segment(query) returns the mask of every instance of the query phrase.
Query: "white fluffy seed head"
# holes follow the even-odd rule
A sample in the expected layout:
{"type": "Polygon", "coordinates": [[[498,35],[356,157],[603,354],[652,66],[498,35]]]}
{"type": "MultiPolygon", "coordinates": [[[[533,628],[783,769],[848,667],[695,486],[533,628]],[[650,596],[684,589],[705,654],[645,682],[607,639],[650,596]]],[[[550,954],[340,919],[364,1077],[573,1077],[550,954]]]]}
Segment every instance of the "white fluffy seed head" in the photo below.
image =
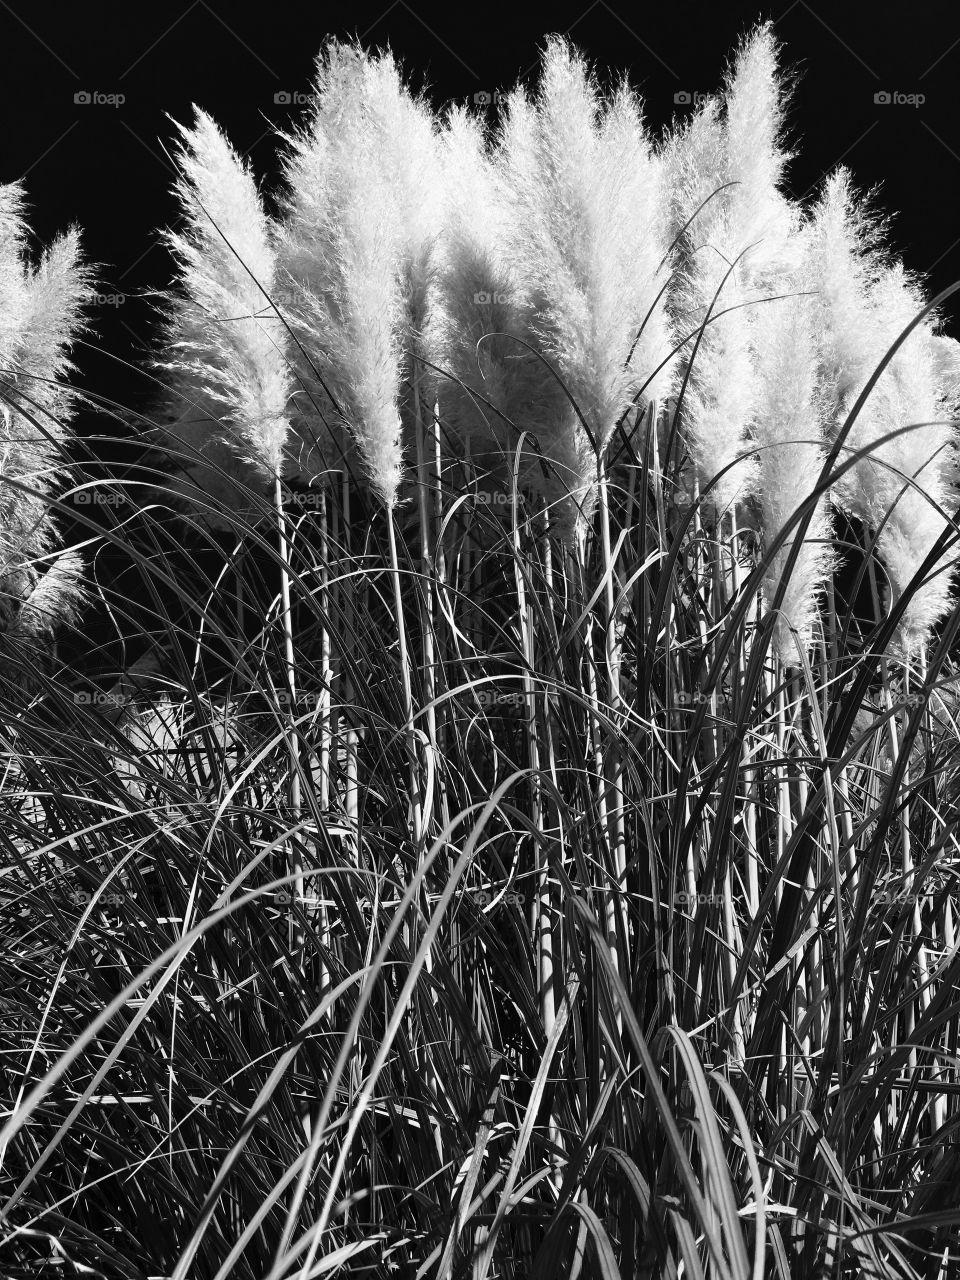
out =
{"type": "Polygon", "coordinates": [[[649,145],[636,96],[624,84],[609,101],[604,101],[582,58],[561,38],[550,38],[545,49],[539,93],[532,103],[520,92],[510,95],[496,160],[509,207],[508,250],[516,266],[531,342],[557,372],[569,395],[551,389],[545,372],[543,409],[517,426],[531,426],[559,475],[557,492],[568,533],[577,503],[588,517],[593,501],[597,460],[593,444],[603,454],[618,420],[637,393],[640,406],[670,387],[671,368],[649,379],[671,348],[667,308],[656,298],[668,276],[665,265],[667,219],[664,212],[662,166],[649,145]],[[568,397],[576,403],[588,427],[582,427],[568,397]]]}
{"type": "Polygon", "coordinates": [[[0,377],[6,378],[20,334],[25,304],[24,250],[27,231],[24,210],[25,195],[22,182],[0,185],[0,377]]]}
{"type": "Polygon", "coordinates": [[[281,468],[287,434],[291,385],[285,330],[275,308],[276,268],[272,227],[262,205],[253,176],[208,114],[196,108],[194,128],[177,125],[183,141],[177,157],[183,171],[175,186],[184,218],[184,230],[165,234],[178,266],[180,293],[167,296],[166,344],[171,354],[157,363],[186,401],[217,406],[224,441],[269,478],[281,468]]]}
{"type": "MultiPolygon", "coordinates": [[[[506,478],[506,458],[517,436],[507,420],[517,420],[531,382],[534,396],[543,377],[542,365],[536,368],[521,340],[525,337],[525,300],[519,275],[507,249],[511,208],[502,189],[502,176],[491,160],[480,118],[459,107],[449,112],[440,139],[442,222],[425,342],[427,359],[450,376],[437,375],[435,384],[441,419],[447,431],[482,472],[491,471],[506,478]]],[[[522,475],[528,481],[529,463],[522,475]]]]}
{"type": "Polygon", "coordinates": [[[82,310],[92,294],[91,269],[80,261],[79,235],[75,228],[56,239],[34,267],[26,259],[22,186],[0,187],[0,375],[4,384],[0,424],[0,628],[34,640],[50,637],[56,624],[70,619],[79,598],[80,557],[73,551],[62,553],[45,572],[42,564],[60,539],[47,497],[64,466],[62,448],[74,399],[64,380],[71,370],[70,347],[86,326],[82,310]]]}
{"type": "Polygon", "coordinates": [[[83,574],[84,568],[82,555],[73,548],[60,553],[38,579],[36,585],[24,602],[14,629],[17,634],[33,640],[50,640],[61,626],[76,623],[84,596],[83,574]]]}
{"type": "MultiPolygon", "coordinates": [[[[879,530],[878,547],[896,600],[904,592],[946,524],[942,511],[952,509],[956,434],[949,420],[955,406],[958,384],[954,350],[935,333],[936,320],[931,313],[908,335],[876,382],[845,437],[843,459],[863,450],[869,451],[834,486],[835,501],[870,530],[879,530]],[[908,425],[912,429],[890,440],[884,437],[908,425]]],[[[870,211],[868,203],[854,193],[848,174],[841,170],[829,179],[810,220],[818,298],[821,376],[832,434],[840,428],[886,353],[926,304],[923,283],[890,258],[883,241],[883,225],[870,211]]],[[[909,656],[923,647],[933,626],[951,605],[950,579],[956,553],[949,551],[940,557],[929,580],[910,595],[894,646],[909,656]]]]}
{"type": "MultiPolygon", "coordinates": [[[[897,599],[902,594],[948,523],[946,516],[955,507],[956,435],[953,423],[943,415],[948,392],[939,383],[932,342],[932,324],[928,316],[908,336],[879,382],[880,426],[888,431],[908,424],[912,430],[880,446],[861,469],[864,507],[886,518],[877,544],[897,599]],[[877,464],[889,463],[889,470],[877,464]]],[[[910,594],[896,640],[899,646],[910,654],[921,649],[934,625],[951,605],[951,574],[958,560],[955,547],[940,556],[926,582],[910,594]]],[[[873,291],[872,301],[884,339],[891,344],[922,309],[926,299],[921,285],[898,262],[882,273],[873,291]]]]}
{"type": "Polygon", "coordinates": [[[779,50],[769,22],[761,24],[744,42],[727,77],[725,93],[725,148],[727,181],[735,182],[727,196],[730,224],[741,242],[732,246],[738,253],[747,250],[743,269],[754,283],[763,283],[786,268],[797,267],[796,210],[780,189],[787,163],[793,156],[782,148],[783,117],[788,99],[784,79],[778,67],[779,50]]]}
{"type": "Polygon", "coordinates": [[[439,168],[436,128],[427,106],[408,91],[390,54],[374,59],[356,47],[331,42],[318,61],[312,117],[304,130],[287,138],[285,215],[279,240],[285,299],[295,331],[307,356],[297,364],[303,391],[297,407],[308,418],[316,414],[344,426],[357,445],[361,463],[372,487],[389,508],[396,502],[403,469],[402,410],[403,383],[416,376],[412,357],[419,351],[426,325],[440,215],[439,168]]]}
{"type": "Polygon", "coordinates": [[[765,23],[743,44],[728,75],[722,102],[709,98],[665,147],[673,204],[671,223],[680,237],[674,257],[676,278],[672,309],[680,336],[693,335],[685,345],[682,369],[690,374],[681,405],[680,427],[691,461],[693,478],[710,506],[722,511],[752,495],[759,481],[758,463],[748,452],[759,390],[755,353],[759,343],[753,332],[762,297],[788,292],[801,260],[799,213],[779,188],[789,155],[781,146],[785,93],[770,25],[765,23]]]}
{"type": "MultiPolygon", "coordinates": [[[[825,457],[821,407],[817,385],[817,353],[814,330],[815,305],[802,291],[803,279],[799,273],[795,282],[797,295],[781,298],[758,309],[755,320],[758,386],[753,434],[758,447],[757,495],[765,547],[780,533],[815,491],[825,457]]],[[[804,651],[812,642],[823,588],[834,563],[830,547],[831,526],[826,498],[817,501],[785,590],[772,635],[772,649],[786,665],[799,665],[798,647],[804,651]]],[[[798,537],[794,526],[782,548],[775,554],[762,586],[765,599],[770,605],[784,576],[788,557],[798,537]]]]}

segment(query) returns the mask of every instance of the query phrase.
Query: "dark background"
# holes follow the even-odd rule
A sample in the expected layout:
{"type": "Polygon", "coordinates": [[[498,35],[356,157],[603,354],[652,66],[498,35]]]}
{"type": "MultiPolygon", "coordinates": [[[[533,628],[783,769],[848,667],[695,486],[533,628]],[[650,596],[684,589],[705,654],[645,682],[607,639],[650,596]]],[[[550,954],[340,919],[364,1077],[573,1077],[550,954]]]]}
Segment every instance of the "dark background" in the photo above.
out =
{"type": "MultiPolygon", "coordinates": [[[[268,186],[276,175],[274,129],[290,125],[305,108],[275,103],[275,94],[308,91],[314,57],[327,35],[357,36],[368,46],[390,45],[438,103],[511,87],[534,74],[541,40],[548,31],[566,31],[595,63],[603,78],[625,69],[644,96],[649,124],[658,131],[675,113],[674,94],[715,91],[738,39],[760,18],[772,17],[787,63],[799,73],[788,124],[796,157],[789,173],[794,195],[806,195],[840,160],[850,166],[861,188],[880,186],[880,205],[895,215],[893,242],[910,267],[929,273],[935,291],[960,277],[960,10],[948,3],[889,8],[857,3],[843,8],[791,0],[767,8],[749,4],[616,7],[602,0],[550,5],[548,20],[515,4],[427,5],[391,0],[347,6],[270,1],[250,8],[201,0],[32,4],[0,0],[5,127],[0,138],[0,181],[25,177],[36,245],[73,222],[80,224],[87,256],[99,264],[100,293],[115,298],[98,306],[93,346],[78,353],[83,386],[127,404],[141,404],[150,384],[132,369],[150,336],[150,313],[142,291],[168,285],[171,265],[156,230],[176,217],[167,156],[174,130],[165,113],[186,122],[196,101],[214,116],[268,186]],[[878,91],[926,95],[921,106],[875,103],[878,91]],[[81,92],[125,95],[121,106],[73,101],[81,92]]],[[[949,332],[960,337],[960,301],[951,299],[949,332]]]]}

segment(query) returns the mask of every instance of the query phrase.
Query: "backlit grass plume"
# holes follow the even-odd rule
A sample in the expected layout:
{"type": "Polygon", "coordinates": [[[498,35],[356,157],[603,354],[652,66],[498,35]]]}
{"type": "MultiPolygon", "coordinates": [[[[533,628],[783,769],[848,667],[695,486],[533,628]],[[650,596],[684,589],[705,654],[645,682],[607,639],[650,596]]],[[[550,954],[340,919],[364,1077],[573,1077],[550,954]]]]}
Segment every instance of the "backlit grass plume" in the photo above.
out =
{"type": "MultiPolygon", "coordinates": [[[[956,506],[956,430],[951,418],[951,391],[939,381],[928,317],[911,333],[880,380],[880,423],[889,431],[909,424],[913,429],[878,447],[862,469],[863,498],[878,519],[881,507],[885,510],[878,545],[896,599],[900,597],[945,528],[956,506]]],[[[956,544],[952,541],[922,585],[910,593],[898,636],[907,652],[919,652],[933,627],[952,605],[951,576],[957,564],[956,544]]],[[[873,290],[872,300],[889,345],[911,321],[926,302],[923,291],[898,262],[883,274],[873,290]]]]}
{"type": "Polygon", "coordinates": [[[811,286],[818,297],[818,328],[822,386],[831,403],[832,416],[838,415],[844,403],[861,388],[872,369],[871,362],[877,350],[877,336],[865,328],[867,295],[875,284],[884,265],[884,226],[865,199],[856,196],[848,169],[840,167],[828,177],[809,218],[811,286]]]}
{"type": "Polygon", "coordinates": [[[724,133],[727,182],[732,183],[725,196],[732,228],[741,241],[737,252],[746,251],[743,260],[744,274],[755,284],[762,285],[775,279],[787,267],[799,267],[800,249],[796,236],[799,212],[781,189],[786,167],[793,155],[783,147],[783,120],[788,98],[787,84],[778,67],[779,51],[770,22],[761,24],[743,43],[728,74],[724,91],[725,113],[724,133]]]}
{"type": "Polygon", "coordinates": [[[408,92],[390,55],[374,59],[355,47],[331,42],[317,63],[312,115],[306,128],[287,139],[285,213],[280,251],[286,300],[293,327],[308,357],[300,371],[310,405],[324,418],[344,424],[356,443],[368,480],[388,509],[396,503],[402,472],[403,443],[400,410],[403,379],[411,376],[413,355],[423,331],[439,205],[435,122],[427,108],[408,92]]]}
{"type": "MultiPolygon", "coordinates": [[[[766,542],[777,536],[814,490],[824,461],[820,405],[817,390],[817,367],[813,301],[807,296],[786,297],[759,309],[754,321],[757,356],[757,398],[753,432],[757,445],[757,495],[761,512],[761,526],[766,542]]],[[[832,566],[829,519],[825,499],[820,498],[808,526],[780,606],[772,638],[773,651],[786,665],[799,665],[798,648],[806,651],[812,640],[822,591],[832,566]]],[[[776,554],[762,584],[766,606],[771,606],[796,538],[792,534],[776,554]]]]}
{"type": "Polygon", "coordinates": [[[739,250],[725,198],[726,170],[718,102],[710,99],[699,107],[693,120],[667,145],[666,160],[676,210],[674,221],[680,225],[694,219],[680,238],[671,307],[680,336],[691,335],[684,350],[683,372],[689,375],[682,396],[679,425],[700,491],[710,488],[707,500],[722,510],[751,493],[756,483],[756,463],[748,457],[737,463],[748,447],[748,428],[756,404],[756,378],[751,352],[747,295],[739,276],[729,270],[739,250]]]}
{"type": "Polygon", "coordinates": [[[682,401],[681,427],[701,491],[723,472],[707,500],[722,510],[752,493],[758,481],[756,460],[745,455],[758,393],[751,329],[760,298],[781,291],[782,276],[798,265],[798,213],[779,188],[789,156],[780,144],[785,100],[771,28],[766,23],[744,43],[727,78],[724,100],[708,99],[700,105],[692,120],[669,140],[664,151],[673,206],[670,224],[681,234],[676,257],[677,285],[671,302],[676,324],[684,335],[705,326],[697,346],[691,337],[684,352],[690,376],[682,401]]]}
{"type": "MultiPolygon", "coordinates": [[[[845,440],[846,450],[870,449],[871,453],[842,476],[835,489],[837,503],[872,531],[880,530],[878,546],[895,598],[904,590],[946,524],[940,509],[950,511],[955,459],[955,431],[950,419],[956,408],[957,378],[956,347],[935,333],[935,319],[929,315],[908,337],[874,387],[845,440]],[[914,429],[881,444],[885,434],[909,425],[914,429]]],[[[817,246],[814,261],[819,302],[819,328],[823,385],[829,400],[831,431],[837,431],[884,354],[926,303],[922,285],[884,250],[882,223],[871,214],[867,202],[855,194],[846,170],[830,176],[810,220],[817,246]]],[[[956,554],[948,549],[930,580],[910,596],[897,640],[909,652],[917,651],[950,603],[950,570],[956,554]]]]}
{"type": "MultiPolygon", "coordinates": [[[[180,292],[168,296],[164,341],[168,353],[156,365],[170,380],[175,422],[162,432],[164,440],[197,448],[237,480],[272,479],[281,470],[289,427],[288,401],[292,390],[285,329],[271,300],[275,290],[276,260],[271,224],[261,204],[254,177],[208,114],[196,107],[194,128],[177,125],[183,141],[177,156],[182,172],[175,186],[184,219],[183,229],[164,233],[178,267],[180,292]]],[[[200,466],[187,472],[224,498],[234,488],[200,466]]]]}
{"type": "MultiPolygon", "coordinates": [[[[560,413],[562,391],[527,346],[525,295],[518,264],[508,250],[512,206],[504,196],[502,171],[491,161],[481,120],[460,106],[449,114],[440,140],[442,220],[428,336],[430,361],[452,377],[437,377],[437,392],[442,422],[483,470],[502,470],[498,465],[517,441],[518,433],[549,406],[560,413]]],[[[535,479],[536,464],[528,448],[522,473],[523,481],[535,479]]]]}
{"type": "Polygon", "coordinates": [[[78,620],[85,597],[83,581],[84,563],[81,554],[72,547],[58,554],[37,582],[29,596],[25,599],[12,628],[16,635],[35,641],[49,643],[53,641],[59,628],[74,623],[78,620]]]}
{"type": "Polygon", "coordinates": [[[597,468],[618,419],[635,397],[641,407],[670,387],[670,369],[656,370],[670,354],[671,342],[665,304],[659,294],[667,278],[667,268],[660,265],[666,253],[662,170],[646,135],[637,98],[625,83],[605,104],[581,56],[557,36],[546,43],[538,97],[532,103],[520,89],[510,94],[496,158],[505,195],[511,207],[506,248],[517,271],[530,342],[550,362],[583,418],[584,428],[566,395],[559,401],[552,393],[540,409],[518,426],[532,428],[559,472],[560,493],[570,492],[589,517],[597,468]]]}
{"type": "Polygon", "coordinates": [[[60,537],[49,503],[55,483],[64,470],[63,446],[74,399],[63,379],[71,372],[70,347],[84,327],[82,309],[91,294],[90,269],[80,262],[79,234],[74,228],[56,239],[34,267],[27,259],[22,187],[14,185],[0,189],[0,301],[3,315],[0,330],[0,378],[2,394],[0,409],[0,584],[4,629],[37,639],[52,634],[60,623],[72,619],[79,596],[80,560],[78,554],[62,554],[52,569],[46,565],[60,537]],[[35,607],[22,611],[28,599],[35,607]]]}
{"type": "Polygon", "coordinates": [[[6,380],[10,369],[10,362],[18,344],[25,302],[24,272],[22,258],[26,233],[26,227],[23,210],[24,192],[21,182],[0,185],[0,367],[6,380]]]}

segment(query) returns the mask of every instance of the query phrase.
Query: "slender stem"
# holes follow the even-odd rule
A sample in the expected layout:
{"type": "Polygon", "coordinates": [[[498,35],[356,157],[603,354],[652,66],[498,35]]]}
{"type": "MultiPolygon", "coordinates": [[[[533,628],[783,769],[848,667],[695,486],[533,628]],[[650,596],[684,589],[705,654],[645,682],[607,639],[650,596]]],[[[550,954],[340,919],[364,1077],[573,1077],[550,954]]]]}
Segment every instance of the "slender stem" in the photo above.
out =
{"type": "MultiPolygon", "coordinates": [[[[274,499],[277,522],[281,568],[281,598],[284,644],[286,696],[288,701],[288,724],[286,739],[290,763],[289,786],[289,817],[293,825],[299,824],[302,804],[298,735],[295,724],[297,695],[296,662],[293,634],[290,586],[290,549],[283,510],[282,483],[279,474],[274,477],[274,499]]],[[[292,841],[288,845],[288,867],[296,876],[291,890],[298,902],[304,898],[303,866],[301,858],[292,841]]],[[[289,924],[289,938],[291,949],[295,954],[303,948],[303,935],[291,904],[289,924]]]]}

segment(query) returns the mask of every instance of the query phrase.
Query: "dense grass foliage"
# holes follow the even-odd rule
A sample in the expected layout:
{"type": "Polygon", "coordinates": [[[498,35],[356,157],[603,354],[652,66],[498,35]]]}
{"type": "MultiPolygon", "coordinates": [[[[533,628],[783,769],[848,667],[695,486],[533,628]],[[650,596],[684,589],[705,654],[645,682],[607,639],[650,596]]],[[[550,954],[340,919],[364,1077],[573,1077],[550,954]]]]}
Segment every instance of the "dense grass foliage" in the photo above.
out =
{"type": "MultiPolygon", "coordinates": [[[[960,529],[950,471],[955,357],[916,285],[875,253],[847,185],[834,183],[809,215],[776,194],[782,163],[748,174],[749,138],[778,136],[767,28],[743,49],[725,98],[653,153],[626,90],[599,109],[578,59],[553,42],[537,102],[515,97],[496,151],[456,112],[434,154],[437,207],[409,217],[433,127],[386,63],[335,47],[322,58],[316,119],[290,146],[287,222],[270,227],[250,176],[207,116],[183,136],[185,229],[170,236],[183,288],[167,314],[162,409],[141,427],[154,450],[137,468],[105,480],[57,459],[74,487],[57,497],[8,466],[8,486],[73,517],[88,544],[87,599],[124,636],[125,660],[113,671],[83,644],[83,618],[62,607],[58,645],[39,627],[7,627],[0,715],[0,1038],[6,1082],[0,1127],[0,1261],[4,1275],[260,1280],[331,1275],[486,1280],[851,1277],[944,1280],[960,1273],[956,1207],[960,961],[955,904],[960,733],[957,607],[948,590],[960,529]],[[692,218],[719,191],[754,182],[772,245],[744,266],[699,267],[692,218]],[[605,237],[629,237],[634,188],[617,204],[616,156],[648,164],[669,212],[641,205],[672,266],[649,251],[633,281],[597,262],[605,237]],[[613,204],[591,212],[592,187],[558,163],[565,128],[613,204]],[[345,183],[375,183],[387,158],[376,236],[345,183]],[[857,344],[838,323],[855,300],[859,324],[898,320],[857,344]],[[900,445],[922,416],[923,457],[900,445]],[[478,190],[492,201],[490,223],[470,215],[478,190]],[[516,188],[531,171],[547,175],[541,192],[516,188]],[[564,198],[576,234],[550,219],[564,198]],[[327,204],[308,183],[335,174],[327,204]]],[[[713,211],[710,236],[735,256],[746,248],[759,204],[727,194],[713,211]]],[[[10,385],[6,422],[44,438],[44,416],[10,385]]]]}

